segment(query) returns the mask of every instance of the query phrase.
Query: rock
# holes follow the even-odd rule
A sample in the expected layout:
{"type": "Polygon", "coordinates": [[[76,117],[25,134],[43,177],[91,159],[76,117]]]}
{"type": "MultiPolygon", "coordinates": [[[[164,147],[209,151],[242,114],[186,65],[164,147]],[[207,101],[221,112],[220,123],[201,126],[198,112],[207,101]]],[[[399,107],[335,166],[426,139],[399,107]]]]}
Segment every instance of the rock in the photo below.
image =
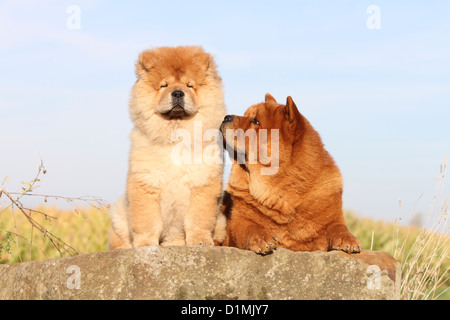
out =
{"type": "Polygon", "coordinates": [[[389,255],[383,252],[364,251],[360,254],[351,255],[341,252],[295,252],[285,249],[278,249],[273,254],[262,256],[249,251],[226,247],[158,247],[154,246],[129,249],[120,249],[107,252],[99,252],[71,257],[43,261],[4,265],[0,265],[0,299],[399,299],[400,291],[400,264],[389,255]]]}

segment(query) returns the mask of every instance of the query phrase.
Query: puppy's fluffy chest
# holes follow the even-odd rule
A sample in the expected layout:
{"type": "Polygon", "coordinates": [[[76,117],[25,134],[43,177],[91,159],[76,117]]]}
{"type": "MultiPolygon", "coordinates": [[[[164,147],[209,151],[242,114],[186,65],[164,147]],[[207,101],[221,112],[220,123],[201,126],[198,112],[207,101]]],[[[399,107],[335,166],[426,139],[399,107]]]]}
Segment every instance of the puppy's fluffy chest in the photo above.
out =
{"type": "Polygon", "coordinates": [[[129,167],[129,173],[137,176],[139,180],[149,186],[164,189],[170,185],[186,185],[190,188],[205,185],[211,178],[216,178],[222,174],[222,164],[218,163],[192,163],[192,161],[185,163],[174,158],[173,151],[177,143],[165,145],[149,143],[145,136],[137,130],[133,130],[131,134],[133,138],[133,142],[130,148],[129,167]]]}

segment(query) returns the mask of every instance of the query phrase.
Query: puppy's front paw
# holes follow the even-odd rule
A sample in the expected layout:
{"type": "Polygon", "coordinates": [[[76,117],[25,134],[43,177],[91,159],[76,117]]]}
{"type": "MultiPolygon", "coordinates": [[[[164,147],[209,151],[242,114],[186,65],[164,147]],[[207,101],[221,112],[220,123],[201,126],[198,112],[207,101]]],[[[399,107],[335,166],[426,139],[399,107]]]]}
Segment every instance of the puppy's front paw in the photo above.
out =
{"type": "Polygon", "coordinates": [[[133,238],[133,247],[153,246],[158,246],[159,244],[159,239],[155,236],[147,234],[135,234],[133,238]]]}
{"type": "Polygon", "coordinates": [[[203,234],[199,233],[201,234],[197,234],[187,235],[186,238],[186,245],[192,245],[197,246],[199,245],[204,246],[214,246],[214,242],[212,238],[211,234],[203,234]]]}

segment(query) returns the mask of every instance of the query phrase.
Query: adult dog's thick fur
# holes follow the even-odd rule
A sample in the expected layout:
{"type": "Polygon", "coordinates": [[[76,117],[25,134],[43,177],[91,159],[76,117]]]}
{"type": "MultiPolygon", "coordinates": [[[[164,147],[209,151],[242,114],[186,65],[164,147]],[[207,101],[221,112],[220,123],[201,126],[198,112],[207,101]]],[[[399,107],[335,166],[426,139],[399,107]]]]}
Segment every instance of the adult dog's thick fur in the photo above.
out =
{"type": "Polygon", "coordinates": [[[258,137],[266,130],[268,136],[273,135],[278,131],[279,151],[277,155],[267,142],[268,151],[261,153],[262,139],[258,140],[258,155],[271,153],[271,158],[277,157],[279,168],[269,175],[261,175],[261,169],[268,167],[259,160],[250,164],[249,143],[239,149],[235,140],[225,142],[236,152],[244,155],[245,162],[233,164],[226,192],[223,201],[223,211],[227,218],[227,233],[224,245],[247,249],[263,254],[269,253],[277,247],[282,247],[297,251],[332,250],[342,250],[349,253],[355,253],[361,250],[359,241],[347,229],[342,210],[342,180],[340,172],[333,159],[325,149],[319,135],[308,121],[298,110],[290,96],[285,105],[278,104],[271,95],[267,94],[264,102],[250,107],[243,116],[226,116],[221,128],[225,138],[227,129],[255,130],[258,137]],[[271,133],[272,129],[279,130],[271,133]]]}
{"type": "MultiPolygon", "coordinates": [[[[109,234],[109,249],[157,245],[213,245],[214,241],[223,242],[225,235],[225,218],[218,218],[218,208],[222,190],[223,161],[214,162],[174,161],[174,147],[181,142],[173,137],[177,129],[183,129],[190,134],[191,142],[185,146],[193,148],[195,138],[202,151],[215,142],[203,141],[203,133],[209,129],[218,129],[226,113],[223,96],[221,79],[218,74],[213,58],[200,47],[185,46],[187,47],[162,47],[142,52],[136,64],[137,81],[133,87],[129,104],[129,110],[134,126],[130,135],[131,143],[129,158],[129,167],[125,195],[110,210],[112,224],[109,234]]],[[[217,159],[223,155],[216,153],[217,159]]]]}

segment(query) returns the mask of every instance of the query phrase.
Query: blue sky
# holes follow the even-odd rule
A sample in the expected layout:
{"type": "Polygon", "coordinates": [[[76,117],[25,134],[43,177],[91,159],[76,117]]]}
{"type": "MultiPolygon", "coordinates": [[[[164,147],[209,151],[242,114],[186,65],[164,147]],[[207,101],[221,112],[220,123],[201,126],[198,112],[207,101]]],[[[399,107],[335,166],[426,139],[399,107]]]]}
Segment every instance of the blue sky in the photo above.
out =
{"type": "MultiPolygon", "coordinates": [[[[440,164],[450,152],[450,1],[268,1],[228,1],[220,3],[209,1],[59,1],[0,1],[0,180],[7,176],[6,188],[20,190],[21,182],[32,179],[42,158],[48,172],[44,177],[38,192],[71,196],[95,195],[112,202],[124,192],[131,123],[127,112],[129,91],[135,80],[134,64],[139,52],[152,46],[193,44],[201,45],[215,56],[224,84],[225,98],[229,113],[242,114],[250,105],[262,101],[268,91],[281,103],[290,94],[301,111],[319,132],[326,146],[340,167],[344,177],[344,206],[362,216],[394,221],[399,215],[405,222],[416,211],[428,212],[435,190],[440,164]],[[372,14],[365,12],[371,4],[380,7],[380,29],[370,31],[365,23],[372,14]],[[71,15],[67,10],[71,4],[80,8],[80,29],[69,29],[66,24],[71,15]]],[[[446,187],[442,198],[450,198],[446,187]]]]}

